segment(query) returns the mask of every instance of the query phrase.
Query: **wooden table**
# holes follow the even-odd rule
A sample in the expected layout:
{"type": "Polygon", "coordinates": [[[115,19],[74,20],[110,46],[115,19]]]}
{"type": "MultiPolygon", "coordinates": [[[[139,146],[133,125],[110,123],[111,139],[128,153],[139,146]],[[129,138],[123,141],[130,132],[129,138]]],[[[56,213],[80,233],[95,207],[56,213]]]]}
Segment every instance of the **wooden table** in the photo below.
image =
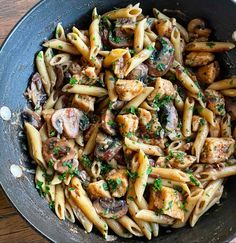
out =
{"type": "MultiPolygon", "coordinates": [[[[48,242],[45,238],[31,227],[19,214],[14,207],[13,207],[4,194],[4,193],[0,187],[0,242],[12,242],[10,243],[19,242],[38,242],[43,243],[48,242]]],[[[23,15],[34,5],[39,1],[37,0],[0,0],[0,46],[7,35],[14,26],[23,15]]]]}

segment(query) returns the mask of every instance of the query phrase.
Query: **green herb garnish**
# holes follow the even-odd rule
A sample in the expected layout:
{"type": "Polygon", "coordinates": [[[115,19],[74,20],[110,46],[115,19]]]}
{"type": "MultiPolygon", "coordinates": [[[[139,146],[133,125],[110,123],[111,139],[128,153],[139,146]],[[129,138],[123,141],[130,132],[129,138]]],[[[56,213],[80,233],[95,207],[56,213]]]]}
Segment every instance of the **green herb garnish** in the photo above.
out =
{"type": "Polygon", "coordinates": [[[69,84],[72,85],[74,85],[78,83],[78,80],[72,77],[73,78],[70,78],[69,84]]]}
{"type": "Polygon", "coordinates": [[[162,189],[162,179],[161,178],[157,178],[154,182],[153,186],[153,190],[156,191],[158,190],[159,191],[163,190],[162,189]]]}

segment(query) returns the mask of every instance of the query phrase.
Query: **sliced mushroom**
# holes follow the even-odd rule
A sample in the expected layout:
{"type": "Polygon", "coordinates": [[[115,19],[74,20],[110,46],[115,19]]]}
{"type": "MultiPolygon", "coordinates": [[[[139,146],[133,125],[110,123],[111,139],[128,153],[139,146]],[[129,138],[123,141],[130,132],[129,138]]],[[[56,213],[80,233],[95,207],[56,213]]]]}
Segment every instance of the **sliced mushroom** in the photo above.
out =
{"type": "Polygon", "coordinates": [[[37,129],[39,130],[40,129],[42,125],[42,121],[40,116],[36,113],[29,109],[27,109],[22,112],[21,116],[23,120],[29,123],[37,129]]]}
{"type": "Polygon", "coordinates": [[[60,65],[56,65],[55,67],[56,75],[57,73],[57,78],[55,88],[57,89],[59,88],[63,85],[64,81],[64,73],[62,67],[60,65]]]}
{"type": "Polygon", "coordinates": [[[163,105],[160,112],[161,116],[160,118],[161,120],[162,126],[165,127],[166,130],[170,132],[175,131],[178,126],[178,114],[176,109],[172,101],[168,103],[163,105]]]}
{"type": "Polygon", "coordinates": [[[113,136],[116,135],[116,131],[115,128],[116,124],[115,121],[115,117],[111,110],[107,109],[106,112],[105,110],[101,117],[101,125],[103,130],[108,134],[113,136]]]}
{"type": "Polygon", "coordinates": [[[155,49],[152,54],[150,58],[146,61],[146,63],[148,67],[148,74],[151,76],[158,77],[162,76],[168,72],[172,65],[174,60],[174,50],[173,46],[169,40],[167,38],[163,37],[158,37],[156,41],[155,49]]]}
{"type": "Polygon", "coordinates": [[[121,48],[128,47],[132,47],[133,45],[133,36],[127,33],[120,28],[115,28],[114,31],[109,31],[108,37],[108,41],[111,47],[116,48],[118,48],[123,47],[121,48]]]}
{"type": "Polygon", "coordinates": [[[99,215],[104,217],[107,218],[117,219],[127,214],[128,210],[128,207],[125,200],[116,200],[113,198],[100,198],[95,201],[94,201],[93,205],[95,209],[99,215]]]}
{"type": "Polygon", "coordinates": [[[75,152],[68,141],[64,138],[60,139],[54,137],[46,140],[43,144],[42,153],[43,151],[43,156],[46,162],[49,163],[53,163],[54,167],[54,169],[60,173],[63,173],[69,170],[69,169],[73,171],[74,169],[78,167],[78,162],[75,158],[75,152]]]}
{"type": "Polygon", "coordinates": [[[139,65],[130,72],[126,78],[126,79],[135,80],[139,80],[143,82],[145,82],[146,78],[147,78],[148,70],[148,66],[142,63],[142,64],[139,65]]]}
{"type": "Polygon", "coordinates": [[[113,138],[101,132],[99,132],[96,138],[95,156],[100,159],[103,160],[108,161],[110,160],[121,150],[122,146],[119,140],[113,138]]]}
{"type": "Polygon", "coordinates": [[[32,102],[35,107],[36,108],[40,108],[40,106],[44,104],[47,99],[47,95],[45,91],[43,86],[41,77],[39,73],[35,73],[32,77],[31,81],[28,88],[27,89],[25,94],[28,99],[32,101],[32,102]]]}
{"type": "Polygon", "coordinates": [[[80,120],[83,115],[83,112],[75,108],[64,108],[66,109],[61,109],[56,111],[52,116],[52,124],[55,130],[60,134],[64,133],[68,138],[75,138],[78,136],[79,130],[79,126],[80,120]]]}

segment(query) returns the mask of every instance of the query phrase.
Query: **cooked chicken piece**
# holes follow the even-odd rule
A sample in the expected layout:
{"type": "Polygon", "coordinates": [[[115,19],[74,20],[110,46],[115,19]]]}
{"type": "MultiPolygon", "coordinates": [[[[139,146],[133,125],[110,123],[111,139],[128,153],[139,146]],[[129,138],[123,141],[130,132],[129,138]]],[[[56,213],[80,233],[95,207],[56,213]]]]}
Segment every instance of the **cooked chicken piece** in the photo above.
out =
{"type": "Polygon", "coordinates": [[[127,191],[128,187],[128,183],[127,170],[125,169],[121,169],[117,170],[112,170],[108,175],[106,178],[106,180],[111,192],[111,194],[113,197],[117,197],[119,198],[125,195],[127,191]]]}
{"type": "Polygon", "coordinates": [[[95,182],[89,183],[87,188],[88,192],[93,199],[101,197],[110,198],[111,198],[111,197],[108,187],[107,183],[103,180],[100,180],[95,182]]]}
{"type": "Polygon", "coordinates": [[[79,84],[91,85],[95,83],[96,83],[97,79],[97,75],[96,72],[95,67],[88,67],[90,66],[87,67],[83,69],[78,73],[73,75],[73,78],[77,80],[79,84]]]}
{"type": "Polygon", "coordinates": [[[75,107],[79,109],[80,109],[85,112],[89,112],[94,111],[95,97],[92,97],[88,95],[76,94],[75,94],[73,99],[72,102],[73,107],[75,107]]]}
{"type": "Polygon", "coordinates": [[[192,130],[193,132],[197,132],[199,128],[200,122],[202,118],[200,116],[194,115],[192,117],[192,130]]]}
{"type": "Polygon", "coordinates": [[[137,112],[138,114],[140,125],[145,126],[151,121],[152,117],[151,113],[147,110],[142,108],[138,108],[138,112],[137,112]]]}
{"type": "Polygon", "coordinates": [[[152,118],[145,126],[141,126],[141,129],[145,132],[152,138],[156,138],[160,136],[160,133],[162,129],[162,127],[156,114],[152,114],[152,118]]]}
{"type": "Polygon", "coordinates": [[[176,90],[174,88],[173,84],[168,80],[158,77],[156,80],[155,84],[155,88],[151,94],[149,95],[147,99],[150,101],[154,100],[154,98],[158,95],[161,100],[164,96],[174,96],[176,94],[176,90]]]}
{"type": "Polygon", "coordinates": [[[231,138],[221,138],[207,137],[201,154],[200,161],[200,162],[205,163],[216,163],[223,162],[229,159],[229,158],[233,153],[234,152],[235,140],[231,138]]]}
{"type": "Polygon", "coordinates": [[[137,116],[132,114],[126,114],[122,115],[118,115],[116,119],[117,122],[119,127],[120,133],[124,136],[128,135],[126,134],[131,134],[135,133],[138,128],[138,126],[139,120],[137,116]]]}
{"type": "Polygon", "coordinates": [[[207,102],[207,107],[211,110],[217,115],[225,116],[225,103],[224,96],[218,91],[213,90],[209,89],[206,89],[205,92],[205,94],[207,102]]]}
{"type": "Polygon", "coordinates": [[[143,84],[141,81],[137,80],[124,80],[118,79],[115,85],[115,89],[118,95],[120,100],[127,101],[129,101],[138,95],[143,91],[143,84]]]}
{"type": "Polygon", "coordinates": [[[116,135],[116,131],[115,129],[116,125],[115,121],[115,117],[111,110],[110,109],[106,109],[108,110],[104,111],[101,117],[101,125],[103,130],[108,134],[113,136],[116,135]]]}
{"type": "Polygon", "coordinates": [[[171,188],[164,186],[162,186],[160,191],[158,190],[152,190],[150,195],[149,206],[150,209],[159,211],[161,213],[177,219],[183,220],[184,218],[184,212],[181,208],[181,203],[182,195],[177,191],[171,188]]]}
{"type": "Polygon", "coordinates": [[[197,70],[196,74],[199,81],[204,83],[209,84],[213,83],[218,76],[220,71],[220,67],[218,62],[216,61],[213,62],[207,65],[201,67],[197,70]]]}
{"type": "Polygon", "coordinates": [[[191,52],[186,56],[185,65],[187,65],[193,67],[201,66],[206,65],[214,60],[215,56],[215,55],[209,52],[191,52]]]}
{"type": "Polygon", "coordinates": [[[170,38],[170,37],[172,30],[172,24],[170,20],[168,19],[160,19],[155,23],[155,27],[157,32],[159,36],[166,37],[170,38]]]}
{"type": "Polygon", "coordinates": [[[175,152],[174,158],[173,158],[169,160],[169,164],[174,168],[179,169],[185,169],[189,167],[196,161],[196,157],[191,155],[188,155],[184,153],[177,151],[176,150],[176,154],[175,152]]]}

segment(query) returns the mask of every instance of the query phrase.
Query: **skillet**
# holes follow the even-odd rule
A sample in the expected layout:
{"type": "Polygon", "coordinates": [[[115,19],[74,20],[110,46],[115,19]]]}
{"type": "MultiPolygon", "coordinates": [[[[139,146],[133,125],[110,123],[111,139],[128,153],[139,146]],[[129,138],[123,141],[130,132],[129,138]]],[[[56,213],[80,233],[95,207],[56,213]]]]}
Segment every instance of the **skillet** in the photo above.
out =
{"type": "MultiPolygon", "coordinates": [[[[24,149],[25,139],[21,136],[19,113],[28,105],[23,95],[30,76],[34,70],[34,54],[41,49],[40,45],[43,40],[51,37],[57,23],[61,22],[69,29],[74,23],[80,27],[86,27],[92,10],[96,5],[100,14],[115,7],[125,6],[136,1],[128,0],[66,0],[43,0],[32,9],[19,23],[7,38],[0,51],[0,107],[7,105],[13,113],[11,121],[3,121],[0,117],[0,182],[5,192],[11,201],[27,221],[50,240],[56,242],[105,242],[96,230],[90,234],[85,234],[83,229],[66,221],[60,221],[49,208],[46,200],[40,197],[34,186],[34,177],[30,170],[34,168],[24,149]],[[9,170],[12,164],[19,165],[26,169],[21,177],[16,179],[9,170]]],[[[236,190],[235,186],[236,178],[230,178],[226,184],[226,192],[220,206],[215,206],[210,210],[209,214],[202,217],[194,228],[186,227],[178,230],[162,229],[159,237],[149,242],[228,242],[236,237],[236,190]]],[[[236,30],[236,4],[229,0],[178,0],[141,0],[141,6],[145,14],[150,14],[153,7],[160,9],[178,9],[184,13],[178,21],[185,22],[192,18],[199,17],[205,18],[215,33],[215,39],[224,41],[231,40],[232,32],[236,30]]],[[[236,51],[219,56],[224,76],[236,74],[236,51]]],[[[116,238],[116,242],[136,242],[138,238],[126,239],[116,238]]],[[[143,242],[147,239],[141,238],[138,242],[143,242]]],[[[171,16],[177,16],[173,12],[171,16]]]]}

